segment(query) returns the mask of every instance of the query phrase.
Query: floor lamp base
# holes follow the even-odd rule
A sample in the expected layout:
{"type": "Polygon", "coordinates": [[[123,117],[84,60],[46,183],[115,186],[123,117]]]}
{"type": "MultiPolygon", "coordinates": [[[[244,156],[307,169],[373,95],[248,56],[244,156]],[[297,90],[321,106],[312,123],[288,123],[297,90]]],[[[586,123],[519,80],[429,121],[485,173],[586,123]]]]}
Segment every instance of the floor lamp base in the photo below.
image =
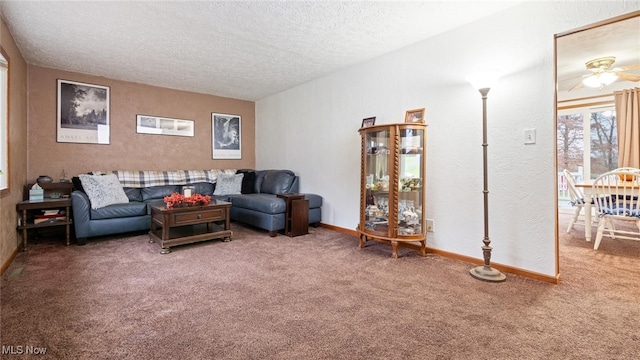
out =
{"type": "Polygon", "coordinates": [[[476,279],[491,282],[502,282],[506,280],[506,276],[498,270],[491,267],[483,265],[484,266],[479,266],[474,268],[470,270],[470,275],[476,279]]]}

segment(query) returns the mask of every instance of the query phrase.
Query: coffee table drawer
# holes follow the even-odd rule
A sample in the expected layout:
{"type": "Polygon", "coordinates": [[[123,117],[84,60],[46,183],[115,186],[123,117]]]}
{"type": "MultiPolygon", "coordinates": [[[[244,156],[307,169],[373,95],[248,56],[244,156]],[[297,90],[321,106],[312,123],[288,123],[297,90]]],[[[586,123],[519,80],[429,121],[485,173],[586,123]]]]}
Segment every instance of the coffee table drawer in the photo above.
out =
{"type": "Polygon", "coordinates": [[[215,209],[211,210],[206,210],[195,212],[179,213],[173,214],[174,218],[172,223],[177,226],[186,225],[225,220],[225,213],[224,209],[215,209]]]}

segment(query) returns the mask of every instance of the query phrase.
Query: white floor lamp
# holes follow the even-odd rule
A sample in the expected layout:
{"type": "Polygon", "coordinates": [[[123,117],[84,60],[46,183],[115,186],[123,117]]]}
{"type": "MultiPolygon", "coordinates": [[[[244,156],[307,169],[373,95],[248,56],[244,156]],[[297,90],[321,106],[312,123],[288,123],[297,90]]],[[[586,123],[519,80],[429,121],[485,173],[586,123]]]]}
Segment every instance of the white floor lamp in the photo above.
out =
{"type": "Polygon", "coordinates": [[[482,94],[483,108],[483,160],[484,188],[483,192],[484,198],[484,235],[482,248],[484,259],[484,265],[476,267],[470,270],[470,275],[477,279],[490,282],[501,282],[506,280],[506,276],[498,270],[491,267],[490,262],[492,248],[490,245],[488,221],[488,187],[487,144],[487,95],[492,86],[500,78],[500,73],[495,71],[488,71],[468,77],[467,80],[482,94]]]}

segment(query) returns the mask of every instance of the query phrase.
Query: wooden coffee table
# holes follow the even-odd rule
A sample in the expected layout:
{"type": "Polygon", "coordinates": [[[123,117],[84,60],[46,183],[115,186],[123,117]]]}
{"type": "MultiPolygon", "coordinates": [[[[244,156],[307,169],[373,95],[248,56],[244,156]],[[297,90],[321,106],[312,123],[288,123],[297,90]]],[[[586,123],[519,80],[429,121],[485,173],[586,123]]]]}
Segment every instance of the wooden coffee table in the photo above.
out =
{"type": "Polygon", "coordinates": [[[230,211],[231,203],[218,200],[213,200],[207,205],[188,207],[183,207],[168,209],[163,201],[150,205],[151,209],[151,228],[149,232],[150,239],[149,242],[152,243],[156,241],[161,244],[161,254],[167,254],[171,252],[170,247],[180,245],[221,238],[225,241],[231,241],[232,232],[230,229],[230,211]],[[199,230],[204,226],[197,226],[206,224],[206,231],[199,230]]]}

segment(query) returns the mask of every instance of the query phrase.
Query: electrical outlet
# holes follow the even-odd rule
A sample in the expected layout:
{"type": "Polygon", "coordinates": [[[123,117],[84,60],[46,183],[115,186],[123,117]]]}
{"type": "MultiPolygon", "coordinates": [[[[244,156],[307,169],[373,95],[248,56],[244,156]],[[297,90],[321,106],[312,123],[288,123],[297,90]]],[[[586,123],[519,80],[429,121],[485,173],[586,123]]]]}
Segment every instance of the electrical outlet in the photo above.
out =
{"type": "Polygon", "coordinates": [[[434,220],[432,219],[426,219],[426,226],[427,232],[434,232],[434,220]]]}

